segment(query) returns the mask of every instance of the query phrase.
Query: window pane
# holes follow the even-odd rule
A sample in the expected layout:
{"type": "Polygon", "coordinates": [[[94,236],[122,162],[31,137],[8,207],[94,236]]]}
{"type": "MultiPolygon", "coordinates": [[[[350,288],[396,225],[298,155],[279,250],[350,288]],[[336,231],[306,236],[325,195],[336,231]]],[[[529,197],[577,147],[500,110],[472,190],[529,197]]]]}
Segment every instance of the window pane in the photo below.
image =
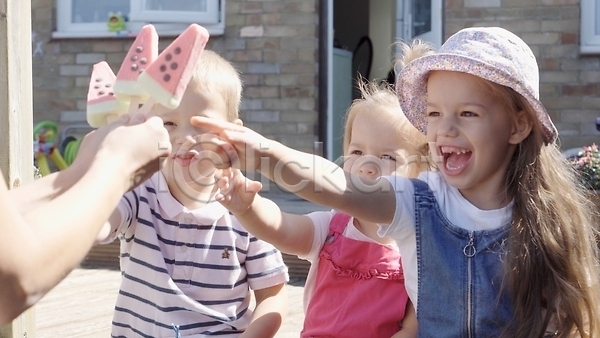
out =
{"type": "Polygon", "coordinates": [[[110,12],[120,12],[127,17],[130,11],[130,0],[101,0],[97,1],[83,0],[72,0],[72,17],[71,19],[73,23],[84,23],[105,22],[108,20],[110,12]]]}
{"type": "Polygon", "coordinates": [[[432,0],[413,0],[412,3],[413,30],[413,38],[420,35],[431,31],[432,4],[432,0]]]}
{"type": "Polygon", "coordinates": [[[146,0],[145,3],[145,10],[157,10],[180,11],[190,11],[205,12],[207,11],[206,0],[146,0]]]}

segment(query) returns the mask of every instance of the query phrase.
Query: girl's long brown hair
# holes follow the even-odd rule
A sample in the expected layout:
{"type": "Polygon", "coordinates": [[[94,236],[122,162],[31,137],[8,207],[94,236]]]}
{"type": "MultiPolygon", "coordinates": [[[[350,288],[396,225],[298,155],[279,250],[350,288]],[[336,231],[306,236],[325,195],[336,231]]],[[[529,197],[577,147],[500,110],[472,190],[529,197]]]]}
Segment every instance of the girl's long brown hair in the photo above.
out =
{"type": "Polygon", "coordinates": [[[549,324],[553,320],[556,325],[555,337],[600,337],[600,273],[597,241],[598,229],[595,207],[590,201],[589,192],[578,183],[574,172],[556,143],[545,144],[541,127],[533,111],[524,98],[509,88],[488,83],[507,105],[507,109],[513,113],[525,111],[533,126],[532,132],[517,148],[511,160],[507,174],[507,193],[514,201],[512,221],[505,264],[506,275],[505,284],[514,302],[515,310],[512,324],[506,331],[507,337],[543,337],[549,324]]]}

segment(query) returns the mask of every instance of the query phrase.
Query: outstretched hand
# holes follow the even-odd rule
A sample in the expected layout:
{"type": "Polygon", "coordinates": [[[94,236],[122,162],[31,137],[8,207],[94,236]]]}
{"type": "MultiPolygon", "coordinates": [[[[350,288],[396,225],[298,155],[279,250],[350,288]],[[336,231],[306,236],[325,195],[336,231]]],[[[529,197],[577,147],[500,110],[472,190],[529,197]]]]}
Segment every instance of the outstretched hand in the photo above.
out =
{"type": "MultiPolygon", "coordinates": [[[[207,130],[207,132],[217,136],[216,143],[223,140],[229,143],[227,144],[222,143],[218,145],[219,151],[228,157],[233,167],[245,170],[257,170],[260,165],[260,153],[268,149],[270,145],[271,141],[259,134],[248,128],[237,124],[216,119],[198,116],[191,117],[191,124],[199,128],[207,130]]],[[[224,166],[219,169],[224,169],[224,166]]]]}
{"type": "Polygon", "coordinates": [[[145,116],[140,114],[132,116],[124,115],[108,125],[88,133],[83,139],[76,158],[72,165],[86,169],[97,160],[108,161],[124,166],[123,174],[128,176],[130,184],[128,189],[132,189],[148,178],[162,167],[164,158],[170,154],[171,146],[168,133],[164,126],[161,118],[154,116],[145,116]]]}
{"type": "Polygon", "coordinates": [[[215,199],[219,202],[235,215],[248,211],[260,189],[261,191],[262,185],[260,182],[251,180],[244,176],[239,169],[229,168],[223,170],[222,177],[219,178],[217,183],[218,189],[215,199]]]}

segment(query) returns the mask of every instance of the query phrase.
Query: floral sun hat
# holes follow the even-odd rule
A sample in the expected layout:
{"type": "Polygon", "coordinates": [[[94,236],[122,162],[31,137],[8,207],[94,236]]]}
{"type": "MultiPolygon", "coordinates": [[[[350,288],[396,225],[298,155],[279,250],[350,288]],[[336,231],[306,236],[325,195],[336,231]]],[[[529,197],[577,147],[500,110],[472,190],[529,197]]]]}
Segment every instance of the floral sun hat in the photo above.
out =
{"type": "Polygon", "coordinates": [[[427,123],[425,112],[427,101],[427,76],[429,72],[434,70],[455,71],[471,74],[489,81],[511,88],[524,97],[535,111],[537,116],[543,127],[545,142],[550,143],[556,139],[558,133],[545,108],[539,100],[539,76],[537,62],[533,53],[527,44],[516,35],[502,28],[496,27],[474,27],[461,30],[450,37],[440,48],[437,53],[421,57],[410,62],[403,68],[398,77],[396,84],[396,88],[401,107],[407,117],[416,128],[425,134],[427,123]]]}

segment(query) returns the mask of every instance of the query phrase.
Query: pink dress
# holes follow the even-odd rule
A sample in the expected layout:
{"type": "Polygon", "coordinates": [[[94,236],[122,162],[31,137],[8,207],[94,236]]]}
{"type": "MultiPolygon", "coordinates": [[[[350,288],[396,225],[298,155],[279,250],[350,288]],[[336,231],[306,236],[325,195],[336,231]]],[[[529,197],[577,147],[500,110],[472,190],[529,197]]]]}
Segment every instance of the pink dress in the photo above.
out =
{"type": "Polygon", "coordinates": [[[329,228],[330,232],[320,252],[314,293],[308,305],[301,337],[342,337],[347,338],[382,337],[389,338],[400,329],[399,322],[403,319],[408,300],[399,253],[386,245],[350,239],[342,236],[351,216],[341,213],[336,213],[331,220],[329,228]]]}

